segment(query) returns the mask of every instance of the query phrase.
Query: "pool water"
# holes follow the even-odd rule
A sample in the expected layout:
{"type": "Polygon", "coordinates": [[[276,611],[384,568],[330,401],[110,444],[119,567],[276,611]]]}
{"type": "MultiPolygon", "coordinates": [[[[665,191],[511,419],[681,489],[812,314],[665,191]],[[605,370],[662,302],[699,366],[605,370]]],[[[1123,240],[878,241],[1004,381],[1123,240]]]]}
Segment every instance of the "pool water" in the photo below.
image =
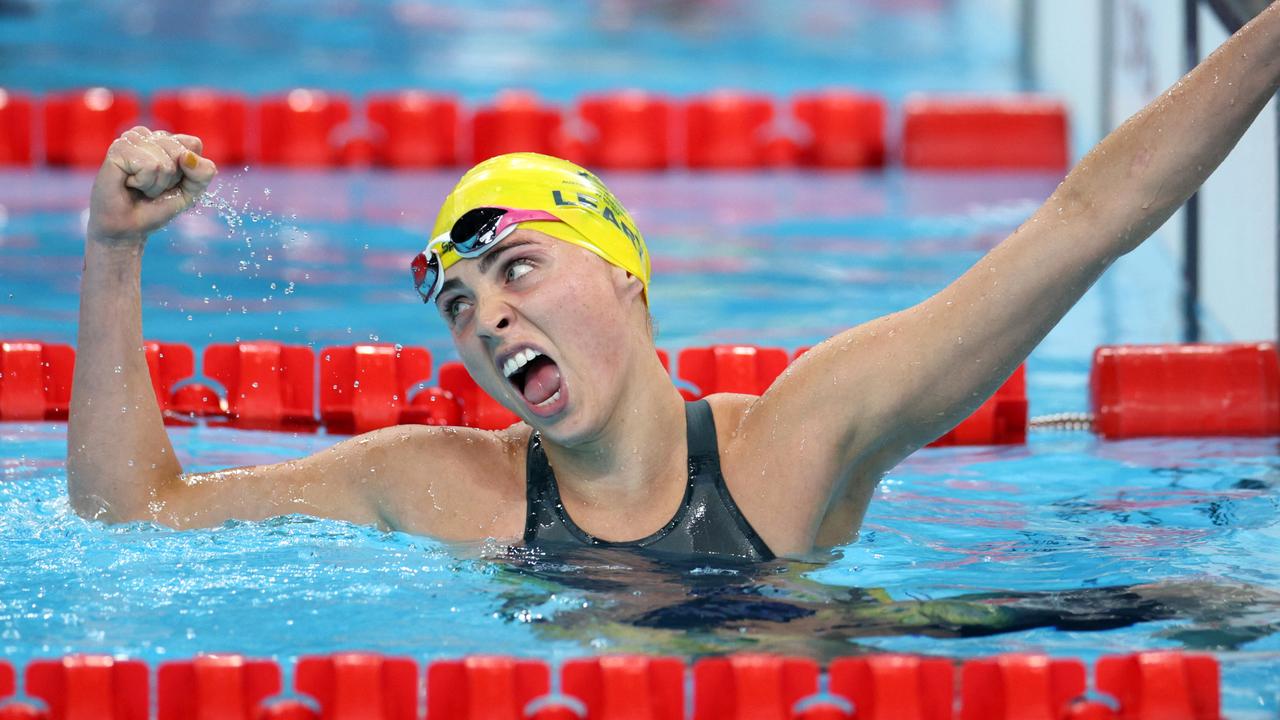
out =
{"type": "MultiPolygon", "coordinates": [[[[1025,447],[923,449],[892,472],[876,492],[860,539],[818,564],[781,562],[750,568],[605,553],[535,558],[496,545],[448,546],[429,539],[299,516],[180,532],[145,524],[105,526],[76,517],[66,501],[63,423],[0,423],[0,656],[14,663],[72,652],[118,653],[154,662],[215,650],[282,659],[354,648],[432,659],[499,650],[554,661],[598,651],[647,651],[686,657],[751,648],[824,658],[878,649],[957,657],[1030,650],[1083,658],[1154,647],[1213,650],[1224,665],[1224,704],[1232,718],[1273,718],[1280,709],[1280,551],[1280,447],[1274,439],[1101,441],[1083,432],[1034,431],[1025,447]]],[[[197,84],[257,93],[304,85],[354,92],[409,87],[449,90],[475,103],[506,87],[528,87],[555,101],[628,85],[681,94],[736,85],[782,95],[831,84],[853,85],[899,100],[912,90],[996,92],[1020,88],[1013,0],[788,3],[773,1],[642,4],[499,2],[418,4],[398,0],[198,4],[8,0],[0,12],[0,86],[42,91],[94,83],[148,91],[197,84]],[[279,62],[280,48],[306,48],[279,62]]],[[[1044,174],[934,175],[891,170],[866,173],[726,173],[604,174],[646,235],[654,258],[653,309],[664,349],[742,342],[793,349],[926,298],[968,267],[1043,201],[1060,178],[1044,174]]],[[[209,199],[149,242],[144,271],[144,325],[147,338],[203,345],[262,337],[319,347],[376,340],[428,347],[438,364],[456,357],[440,320],[417,300],[406,270],[456,173],[300,172],[226,166],[209,199]]],[[[43,169],[0,171],[0,337],[73,342],[90,173],[43,169]]],[[[1120,261],[1031,355],[1027,374],[1032,415],[1086,410],[1088,358],[1097,344],[1178,339],[1176,268],[1157,239],[1120,261]]],[[[188,471],[278,461],[326,448],[335,437],[196,427],[169,431],[188,471]]]]}
{"type": "MultiPolygon", "coordinates": [[[[108,527],[80,519],[69,510],[64,487],[64,424],[1,424],[0,546],[5,547],[0,595],[0,652],[13,661],[71,652],[109,652],[156,660],[218,650],[288,658],[346,648],[433,658],[502,650],[556,660],[596,651],[647,651],[691,657],[733,650],[760,649],[822,657],[891,649],[959,658],[1008,651],[1040,651],[1086,658],[1145,647],[1216,650],[1224,664],[1227,705],[1239,718],[1275,710],[1280,684],[1279,595],[1280,447],[1271,439],[1100,441],[1084,432],[1038,431],[1025,446],[923,450],[890,474],[877,492],[859,542],[840,549],[827,564],[777,563],[759,568],[692,566],[622,555],[532,559],[495,546],[449,547],[428,539],[300,516],[181,533],[150,525],[108,527]],[[1163,611],[1108,589],[1132,584],[1184,598],[1163,611]],[[1085,617],[1029,611],[994,617],[991,608],[1009,601],[1038,608],[1064,604],[1085,617]],[[1257,589],[1244,601],[1224,603],[1241,583],[1257,589]]],[[[1057,181],[1046,175],[943,177],[892,172],[863,174],[619,175],[606,177],[646,231],[654,258],[653,305],[663,348],[744,341],[793,348],[922,299],[959,273],[1024,217],[1057,181]]],[[[442,323],[416,299],[404,268],[452,175],[356,173],[314,175],[254,170],[225,173],[209,201],[150,241],[144,273],[146,335],[195,345],[267,337],[319,346],[374,340],[427,346],[438,363],[455,358],[442,323]]],[[[2,177],[0,203],[10,210],[0,246],[5,336],[72,340],[87,174],[31,170],[2,177]]],[[[1031,357],[1029,375],[1032,414],[1086,410],[1088,357],[1094,345],[1175,332],[1171,306],[1161,307],[1163,253],[1153,244],[1110,274],[1031,357]]],[[[187,470],[277,461],[322,449],[332,437],[198,427],[170,430],[187,470]]]]}

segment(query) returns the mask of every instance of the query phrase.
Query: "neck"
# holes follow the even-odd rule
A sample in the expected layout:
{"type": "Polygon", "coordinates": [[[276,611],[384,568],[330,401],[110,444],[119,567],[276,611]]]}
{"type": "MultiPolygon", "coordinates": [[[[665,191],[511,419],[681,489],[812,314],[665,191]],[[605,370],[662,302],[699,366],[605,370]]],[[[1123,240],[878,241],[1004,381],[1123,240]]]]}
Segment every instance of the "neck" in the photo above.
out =
{"type": "Polygon", "coordinates": [[[588,441],[570,446],[559,445],[544,438],[544,449],[554,470],[561,494],[588,504],[596,504],[607,499],[609,505],[619,509],[663,495],[676,480],[684,481],[687,451],[684,401],[654,352],[639,352],[626,376],[628,380],[601,431],[588,441]]]}

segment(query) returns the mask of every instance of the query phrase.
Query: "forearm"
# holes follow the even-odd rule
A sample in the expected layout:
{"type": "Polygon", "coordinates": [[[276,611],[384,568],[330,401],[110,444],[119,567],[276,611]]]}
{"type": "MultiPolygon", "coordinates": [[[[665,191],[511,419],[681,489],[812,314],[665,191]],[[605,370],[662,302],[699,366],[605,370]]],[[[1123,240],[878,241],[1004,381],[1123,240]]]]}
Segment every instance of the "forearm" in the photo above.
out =
{"type": "Polygon", "coordinates": [[[1051,223],[1062,219],[1062,214],[1087,213],[1094,223],[1093,248],[1098,254],[1094,259],[1105,263],[1134,248],[1163,224],[1199,187],[1219,165],[1280,86],[1280,4],[1271,5],[1166,92],[1111,133],[1082,159],[1038,214],[1040,222],[1051,223]]]}
{"type": "Polygon", "coordinates": [[[182,470],[168,437],[150,379],[143,347],[140,294],[141,244],[106,243],[90,237],[86,244],[74,381],[68,429],[68,491],[73,506],[80,514],[109,521],[121,521],[153,517],[150,503],[165,485],[176,481],[182,470]]]}

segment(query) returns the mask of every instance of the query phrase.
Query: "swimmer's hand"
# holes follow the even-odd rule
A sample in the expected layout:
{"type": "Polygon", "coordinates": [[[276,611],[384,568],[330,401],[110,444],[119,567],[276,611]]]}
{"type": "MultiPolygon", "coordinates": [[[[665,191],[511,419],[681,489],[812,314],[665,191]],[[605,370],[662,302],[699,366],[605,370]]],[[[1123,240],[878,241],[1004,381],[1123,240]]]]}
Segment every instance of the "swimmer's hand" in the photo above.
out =
{"type": "Polygon", "coordinates": [[[196,136],[155,131],[139,126],[127,131],[112,143],[95,180],[91,195],[88,235],[91,239],[112,244],[141,245],[149,234],[162,227],[178,214],[192,206],[204,192],[217,171],[214,162],[201,156],[202,141],[196,136]]]}

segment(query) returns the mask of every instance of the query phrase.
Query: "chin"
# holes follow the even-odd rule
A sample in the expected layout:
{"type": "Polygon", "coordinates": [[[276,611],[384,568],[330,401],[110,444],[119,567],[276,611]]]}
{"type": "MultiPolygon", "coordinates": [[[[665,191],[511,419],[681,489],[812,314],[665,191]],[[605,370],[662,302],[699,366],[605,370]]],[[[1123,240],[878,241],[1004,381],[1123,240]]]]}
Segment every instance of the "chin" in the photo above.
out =
{"type": "Polygon", "coordinates": [[[600,433],[601,428],[599,423],[592,423],[579,412],[574,411],[579,409],[568,405],[559,415],[549,418],[532,416],[527,422],[542,435],[543,439],[564,447],[574,447],[587,443],[600,433]]]}

